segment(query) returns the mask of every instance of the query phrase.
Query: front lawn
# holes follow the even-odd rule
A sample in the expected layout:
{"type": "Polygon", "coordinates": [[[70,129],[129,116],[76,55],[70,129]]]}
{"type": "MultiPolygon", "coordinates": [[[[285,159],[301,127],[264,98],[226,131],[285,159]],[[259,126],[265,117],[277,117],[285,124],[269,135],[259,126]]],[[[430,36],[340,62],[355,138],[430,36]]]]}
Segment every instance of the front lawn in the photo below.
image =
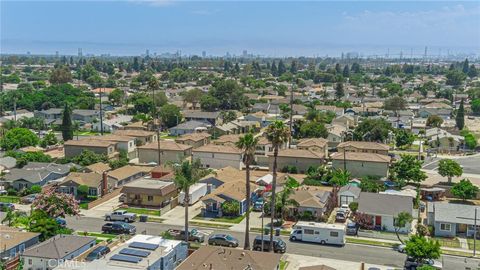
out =
{"type": "Polygon", "coordinates": [[[79,208],[84,210],[88,210],[88,206],[89,202],[82,202],[80,203],[79,204],[79,208]]]}
{"type": "Polygon", "coordinates": [[[347,243],[361,244],[368,245],[376,246],[387,247],[392,248],[398,244],[385,242],[380,241],[370,240],[352,237],[347,237],[346,239],[347,243]]]}
{"type": "Polygon", "coordinates": [[[454,238],[448,238],[436,237],[435,240],[438,240],[441,246],[443,247],[456,248],[460,248],[460,243],[458,239],[454,238]]]}
{"type": "Polygon", "coordinates": [[[189,224],[193,226],[204,227],[211,228],[224,229],[228,229],[233,226],[232,225],[220,224],[218,224],[205,222],[191,221],[189,221],[189,224]]]}
{"type": "Polygon", "coordinates": [[[7,203],[19,203],[20,201],[20,197],[16,196],[2,195],[4,196],[0,196],[0,202],[7,203]]]}
{"type": "Polygon", "coordinates": [[[117,237],[117,235],[100,233],[92,232],[77,232],[77,235],[86,236],[96,237],[96,242],[97,244],[103,241],[111,240],[117,237]]]}
{"type": "Polygon", "coordinates": [[[196,216],[192,219],[209,221],[216,222],[220,222],[237,224],[241,222],[245,217],[245,215],[240,216],[236,217],[205,217],[201,215],[203,214],[200,214],[196,216]]]}
{"type": "MultiPolygon", "coordinates": [[[[467,239],[469,249],[472,250],[473,250],[474,246],[474,239],[469,239],[471,238],[467,239]]],[[[476,242],[476,249],[478,250],[480,247],[480,240],[477,239],[476,242]]]]}
{"type": "Polygon", "coordinates": [[[144,208],[120,208],[116,210],[126,210],[127,212],[134,213],[138,215],[147,215],[156,216],[160,216],[160,210],[144,208]]]}
{"type": "Polygon", "coordinates": [[[288,261],[282,260],[280,260],[279,267],[280,270],[286,270],[288,265],[288,261]]]}

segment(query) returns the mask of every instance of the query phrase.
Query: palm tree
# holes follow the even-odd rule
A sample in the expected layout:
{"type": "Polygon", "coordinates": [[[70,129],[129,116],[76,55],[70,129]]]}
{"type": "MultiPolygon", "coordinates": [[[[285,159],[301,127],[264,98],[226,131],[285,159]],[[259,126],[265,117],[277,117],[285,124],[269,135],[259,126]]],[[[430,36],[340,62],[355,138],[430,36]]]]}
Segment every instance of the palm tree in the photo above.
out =
{"type": "Polygon", "coordinates": [[[192,162],[185,161],[181,164],[174,167],[175,174],[174,181],[175,185],[182,191],[184,192],[184,202],[183,200],[185,211],[185,241],[188,243],[189,232],[188,227],[188,217],[189,195],[189,190],[192,185],[199,181],[202,177],[206,176],[209,172],[209,170],[202,169],[200,161],[198,159],[192,162]]]}
{"type": "Polygon", "coordinates": [[[272,181],[272,187],[271,208],[270,206],[271,212],[270,237],[270,251],[274,252],[273,251],[273,222],[275,215],[275,203],[277,175],[277,163],[278,153],[280,146],[288,142],[290,135],[290,131],[288,127],[281,121],[277,120],[268,126],[266,131],[267,139],[272,143],[274,160],[273,164],[272,173],[273,178],[272,181]]]}
{"type": "Polygon", "coordinates": [[[289,211],[289,206],[299,207],[299,203],[293,199],[290,199],[291,195],[295,193],[293,189],[289,187],[285,187],[283,191],[277,195],[277,207],[281,209],[281,219],[283,222],[286,213],[287,215],[289,211]]]}
{"type": "Polygon", "coordinates": [[[250,208],[250,196],[251,192],[250,185],[250,166],[254,161],[254,156],[255,152],[259,139],[255,137],[252,133],[249,133],[239,138],[239,140],[236,144],[237,147],[243,150],[243,159],[246,169],[246,200],[247,206],[246,217],[244,249],[249,251],[250,247],[249,232],[250,208]]]}

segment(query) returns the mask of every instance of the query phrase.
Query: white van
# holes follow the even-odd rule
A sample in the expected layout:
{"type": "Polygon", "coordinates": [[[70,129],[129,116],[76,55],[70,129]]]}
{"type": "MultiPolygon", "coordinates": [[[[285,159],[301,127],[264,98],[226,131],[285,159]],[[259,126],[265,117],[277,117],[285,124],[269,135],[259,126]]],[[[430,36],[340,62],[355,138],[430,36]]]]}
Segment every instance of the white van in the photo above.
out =
{"type": "Polygon", "coordinates": [[[299,222],[294,226],[294,230],[290,233],[290,241],[301,241],[318,243],[322,244],[341,245],[345,245],[346,241],[346,226],[343,224],[329,224],[325,223],[305,222],[299,222]]]}

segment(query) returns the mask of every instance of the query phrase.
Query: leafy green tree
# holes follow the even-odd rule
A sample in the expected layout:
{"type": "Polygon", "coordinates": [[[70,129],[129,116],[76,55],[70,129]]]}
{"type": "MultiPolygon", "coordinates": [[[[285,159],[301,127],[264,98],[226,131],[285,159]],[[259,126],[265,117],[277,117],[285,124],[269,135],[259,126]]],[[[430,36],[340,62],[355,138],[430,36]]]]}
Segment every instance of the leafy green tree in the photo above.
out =
{"type": "Polygon", "coordinates": [[[222,110],[221,115],[223,119],[223,122],[226,123],[233,121],[237,119],[237,113],[236,115],[235,111],[223,111],[222,110]]]}
{"type": "Polygon", "coordinates": [[[469,68],[468,74],[467,74],[470,78],[474,78],[474,77],[478,76],[478,72],[475,66],[475,65],[472,64],[469,68]]]}
{"type": "Polygon", "coordinates": [[[315,122],[303,122],[300,127],[299,131],[298,136],[302,138],[325,138],[328,136],[328,132],[326,128],[323,123],[315,122]]]}
{"type": "Polygon", "coordinates": [[[343,77],[347,78],[350,77],[350,70],[348,64],[344,66],[343,73],[343,77]]]}
{"type": "Polygon", "coordinates": [[[289,214],[289,211],[291,207],[298,207],[299,203],[293,199],[291,199],[291,197],[295,192],[293,189],[285,186],[283,190],[278,194],[277,195],[276,204],[276,208],[277,212],[280,212],[281,221],[283,222],[285,220],[285,216],[289,214]]]}
{"type": "Polygon", "coordinates": [[[471,104],[471,108],[474,113],[478,115],[480,114],[480,98],[479,98],[472,100],[471,104]]]}
{"type": "Polygon", "coordinates": [[[82,198],[86,198],[88,196],[89,188],[87,185],[79,185],[77,189],[77,194],[82,198]]]}
{"type": "Polygon", "coordinates": [[[210,95],[203,95],[200,100],[201,108],[204,111],[217,111],[220,105],[220,101],[216,98],[210,95]]]}
{"type": "Polygon", "coordinates": [[[370,177],[363,177],[361,180],[360,187],[363,192],[372,192],[377,193],[385,190],[385,187],[383,183],[382,182],[375,179],[373,179],[370,177]]]}
{"type": "Polygon", "coordinates": [[[277,176],[277,170],[278,162],[277,164],[279,148],[286,143],[287,143],[290,137],[290,131],[288,127],[281,121],[277,120],[269,125],[266,130],[266,136],[268,140],[272,144],[274,161],[273,162],[272,173],[273,177],[272,182],[271,208],[272,209],[271,213],[270,240],[270,249],[273,253],[273,220],[275,216],[275,202],[276,198],[277,176]]]}
{"type": "Polygon", "coordinates": [[[196,88],[189,90],[182,93],[182,94],[184,101],[192,104],[193,108],[196,108],[198,103],[202,100],[201,99],[204,94],[204,92],[197,88],[196,88]]]}
{"type": "Polygon", "coordinates": [[[17,149],[28,146],[35,146],[39,143],[39,139],[33,132],[28,129],[24,128],[15,128],[8,130],[0,141],[0,144],[3,149],[8,150],[17,149]]]}
{"type": "Polygon", "coordinates": [[[72,111],[69,105],[66,102],[63,112],[62,123],[61,127],[62,133],[62,137],[64,141],[72,140],[73,138],[72,118],[72,111]]]}
{"type": "Polygon", "coordinates": [[[117,106],[121,104],[123,100],[125,95],[123,91],[117,88],[116,87],[108,96],[109,100],[111,101],[113,106],[117,106]]]}
{"type": "Polygon", "coordinates": [[[189,196],[188,196],[191,186],[199,181],[203,177],[207,175],[209,171],[202,168],[200,160],[197,159],[192,162],[188,161],[185,161],[179,165],[174,167],[175,174],[174,178],[174,182],[177,188],[185,193],[183,204],[185,209],[185,240],[188,244],[188,231],[189,233],[188,224],[189,221],[188,216],[189,196]]]}
{"type": "Polygon", "coordinates": [[[357,203],[359,202],[352,202],[348,205],[349,207],[349,209],[353,212],[351,213],[356,213],[358,209],[359,204],[357,203]]]}
{"type": "Polygon", "coordinates": [[[395,132],[395,142],[397,147],[401,147],[411,145],[413,142],[415,138],[415,137],[411,131],[404,129],[397,129],[395,132]]]}
{"type": "Polygon", "coordinates": [[[345,96],[345,92],[343,83],[341,82],[337,82],[335,86],[335,97],[338,99],[340,99],[345,96]]]}
{"type": "MultiPolygon", "coordinates": [[[[251,205],[250,198],[251,193],[250,178],[250,167],[255,161],[255,155],[256,147],[258,143],[259,139],[252,134],[253,133],[248,133],[247,135],[241,136],[236,144],[237,147],[243,151],[243,161],[245,165],[246,175],[246,203],[249,207],[251,205]]],[[[250,229],[249,225],[250,217],[250,208],[246,212],[246,222],[244,248],[246,250],[250,249],[250,244],[249,235],[250,229]]]]}
{"type": "Polygon", "coordinates": [[[373,119],[369,118],[362,121],[355,129],[353,133],[354,140],[365,141],[384,142],[388,138],[389,132],[393,129],[391,125],[384,119],[373,119]]]}
{"type": "Polygon", "coordinates": [[[163,125],[168,128],[170,128],[177,125],[182,119],[181,111],[180,110],[176,105],[172,104],[166,104],[160,108],[159,115],[163,125]]]}
{"type": "Polygon", "coordinates": [[[456,114],[456,125],[459,130],[461,130],[464,128],[465,122],[464,115],[465,117],[464,106],[464,101],[462,97],[461,104],[460,102],[459,108],[456,114]]]}
{"type": "Polygon", "coordinates": [[[393,168],[393,172],[395,173],[396,179],[400,186],[403,186],[408,183],[414,183],[418,185],[426,179],[427,177],[424,171],[421,170],[423,162],[418,160],[416,156],[412,155],[405,154],[401,156],[401,160],[396,163],[393,168]]]}
{"type": "Polygon", "coordinates": [[[209,91],[209,95],[216,98],[219,103],[219,109],[224,110],[239,110],[244,108],[248,104],[247,100],[243,94],[244,91],[236,81],[232,80],[221,80],[214,82],[209,91]]]}
{"type": "Polygon", "coordinates": [[[29,192],[31,194],[33,194],[40,193],[42,190],[41,186],[37,185],[32,185],[34,186],[30,187],[29,192]]]}
{"type": "Polygon", "coordinates": [[[452,178],[452,177],[456,176],[459,177],[463,174],[463,170],[459,163],[453,160],[449,159],[441,159],[439,163],[438,172],[441,176],[449,178],[448,179],[448,184],[451,184],[452,178]]]}
{"type": "Polygon", "coordinates": [[[384,101],[384,109],[394,111],[394,112],[397,116],[398,111],[400,110],[404,110],[406,107],[407,103],[405,99],[401,97],[397,96],[394,96],[384,101]]]}
{"type": "Polygon", "coordinates": [[[427,238],[423,236],[412,235],[406,243],[405,250],[408,256],[412,257],[417,263],[422,263],[426,260],[431,259],[439,259],[441,252],[440,247],[440,243],[436,240],[427,238]]]}
{"type": "Polygon", "coordinates": [[[45,147],[53,145],[56,145],[58,142],[58,140],[56,136],[53,132],[48,132],[40,142],[40,145],[45,148],[45,147]]]}
{"type": "Polygon", "coordinates": [[[226,201],[221,205],[222,211],[222,213],[226,216],[238,216],[240,211],[240,203],[237,201],[226,201]]]}
{"type": "Polygon", "coordinates": [[[59,225],[55,219],[42,210],[37,209],[33,211],[28,219],[29,223],[28,226],[28,231],[33,232],[40,233],[40,241],[44,241],[58,234],[72,234],[72,229],[63,228],[59,225]]]}
{"type": "Polygon", "coordinates": [[[446,79],[446,84],[449,85],[456,87],[458,87],[462,84],[466,77],[467,76],[463,73],[457,70],[451,70],[447,72],[446,76],[447,80],[446,79]]]}
{"type": "Polygon", "coordinates": [[[427,119],[426,125],[430,127],[441,127],[441,124],[442,126],[444,120],[439,116],[437,115],[430,115],[427,119]]]}
{"type": "Polygon", "coordinates": [[[285,65],[283,61],[281,60],[280,59],[278,66],[278,71],[277,76],[280,76],[287,72],[286,66],[285,65]]]}
{"type": "Polygon", "coordinates": [[[62,66],[54,69],[51,74],[49,79],[50,83],[55,84],[62,84],[67,83],[72,81],[72,75],[68,66],[62,66]]]}
{"type": "Polygon", "coordinates": [[[412,222],[413,218],[411,214],[407,212],[400,212],[394,219],[394,227],[396,235],[399,241],[403,244],[404,244],[403,240],[401,239],[399,235],[399,231],[407,225],[407,224],[412,222]]]}
{"type": "Polygon", "coordinates": [[[119,158],[116,160],[109,160],[109,164],[110,168],[115,169],[128,165],[129,161],[128,155],[127,151],[123,150],[120,150],[119,153],[119,158]]]}
{"type": "Polygon", "coordinates": [[[479,191],[479,187],[471,183],[471,181],[467,179],[462,179],[461,181],[453,185],[453,186],[450,191],[456,197],[461,199],[465,201],[469,199],[475,199],[479,191]]]}
{"type": "Polygon", "coordinates": [[[339,170],[334,170],[332,173],[332,177],[330,180],[330,184],[334,185],[335,186],[343,186],[347,185],[351,177],[351,173],[346,170],[338,169],[339,170]]]}
{"type": "Polygon", "coordinates": [[[478,143],[476,137],[470,132],[464,135],[465,145],[470,149],[474,149],[476,148],[478,143]]]}
{"type": "Polygon", "coordinates": [[[24,166],[29,162],[46,162],[44,163],[52,162],[52,158],[49,156],[40,151],[34,152],[25,152],[27,153],[16,151],[10,150],[5,153],[5,156],[13,157],[13,158],[17,159],[16,167],[21,168],[24,166]]]}
{"type": "Polygon", "coordinates": [[[93,152],[89,150],[83,150],[81,154],[77,156],[73,157],[71,161],[82,166],[88,166],[95,163],[102,162],[107,162],[108,158],[104,155],[100,155],[93,152]]]}
{"type": "Polygon", "coordinates": [[[468,59],[465,59],[464,63],[463,61],[462,69],[463,73],[468,74],[469,70],[469,63],[468,59]]]}

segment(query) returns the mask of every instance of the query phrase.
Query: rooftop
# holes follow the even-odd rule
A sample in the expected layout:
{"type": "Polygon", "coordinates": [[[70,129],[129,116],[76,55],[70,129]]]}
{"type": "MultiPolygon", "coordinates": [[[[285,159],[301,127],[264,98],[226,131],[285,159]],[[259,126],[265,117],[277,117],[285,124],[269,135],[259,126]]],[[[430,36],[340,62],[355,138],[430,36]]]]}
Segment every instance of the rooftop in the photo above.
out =
{"type": "Polygon", "coordinates": [[[387,152],[390,148],[389,145],[384,144],[375,142],[357,141],[346,141],[348,142],[343,142],[338,145],[337,147],[340,148],[348,147],[352,147],[360,149],[366,149],[383,150],[387,150],[387,152]]]}
{"type": "Polygon", "coordinates": [[[146,178],[142,178],[131,182],[123,186],[122,193],[139,193],[149,195],[159,195],[164,196],[176,190],[176,185],[172,182],[161,181],[156,179],[146,178]]]}
{"type": "Polygon", "coordinates": [[[197,152],[202,152],[217,153],[236,154],[241,154],[242,152],[240,149],[234,146],[230,145],[222,145],[208,144],[192,150],[194,153],[197,152]]]}
{"type": "Polygon", "coordinates": [[[41,234],[39,233],[28,232],[20,231],[19,229],[6,226],[0,226],[0,235],[1,249],[4,250],[8,250],[33,238],[37,237],[41,234]]]}
{"type": "MultiPolygon", "coordinates": [[[[178,143],[168,140],[161,140],[160,143],[160,149],[162,150],[175,151],[184,151],[192,148],[192,146],[178,143]]],[[[157,150],[158,148],[158,143],[156,142],[152,142],[138,147],[138,149],[142,149],[157,150]]]]}
{"type": "Polygon", "coordinates": [[[95,244],[96,238],[92,237],[72,235],[65,235],[61,234],[53,237],[26,250],[23,254],[23,256],[34,257],[46,258],[53,259],[60,259],[65,257],[69,254],[90,243],[95,244]]]}
{"type": "Polygon", "coordinates": [[[334,160],[340,160],[359,161],[376,162],[385,163],[389,163],[391,159],[390,156],[374,153],[351,152],[345,152],[347,153],[340,152],[342,153],[339,152],[332,154],[331,157],[334,160]]]}

